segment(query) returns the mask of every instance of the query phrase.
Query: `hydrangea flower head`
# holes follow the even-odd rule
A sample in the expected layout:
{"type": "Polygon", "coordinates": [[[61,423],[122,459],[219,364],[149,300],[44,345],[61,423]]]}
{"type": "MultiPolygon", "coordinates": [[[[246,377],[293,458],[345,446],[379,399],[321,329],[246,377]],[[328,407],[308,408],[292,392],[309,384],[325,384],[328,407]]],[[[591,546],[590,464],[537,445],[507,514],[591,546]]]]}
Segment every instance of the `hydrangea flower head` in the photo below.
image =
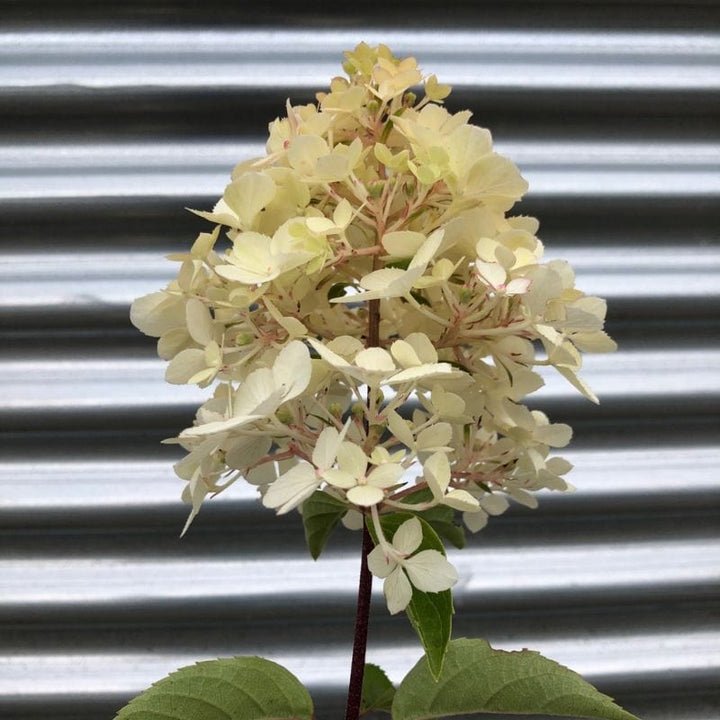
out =
{"type": "Polygon", "coordinates": [[[579,376],[583,352],[612,352],[616,344],[604,333],[605,301],[582,294],[567,262],[545,262],[536,219],[510,213],[528,187],[514,163],[494,151],[490,131],[470,123],[471,112],[449,113],[442,104],[451,88],[422,73],[414,58],[396,58],[387,47],[362,44],[345,54],[345,76],[331,79],[329,91],[317,93],[317,103],[286,107],[286,115],[270,123],[265,156],[241,162],[212,211],[193,211],[211,223],[186,253],[171,256],[179,265],[177,276],[165,289],[135,300],[130,317],[139,330],[158,338],[158,354],[168,362],[167,382],[215,387],[211,397],[198,410],[194,425],[172,439],[188,453],[175,469],[187,485],[183,498],[192,505],[191,521],[206,496],[220,493],[241,477],[257,487],[265,506],[283,514],[301,506],[312,494],[322,491],[346,506],[348,525],[359,513],[373,523],[378,543],[369,567],[384,580],[391,612],[405,608],[414,587],[432,593],[451,586],[455,576],[441,552],[417,552],[420,523],[406,522],[389,542],[382,533],[382,514],[400,512],[420,513],[439,506],[461,514],[467,529],[477,531],[513,501],[533,507],[538,489],[565,490],[569,463],[549,452],[570,442],[571,429],[522,404],[544,382],[536,367],[551,366],[592,402],[598,400],[579,376]]]}

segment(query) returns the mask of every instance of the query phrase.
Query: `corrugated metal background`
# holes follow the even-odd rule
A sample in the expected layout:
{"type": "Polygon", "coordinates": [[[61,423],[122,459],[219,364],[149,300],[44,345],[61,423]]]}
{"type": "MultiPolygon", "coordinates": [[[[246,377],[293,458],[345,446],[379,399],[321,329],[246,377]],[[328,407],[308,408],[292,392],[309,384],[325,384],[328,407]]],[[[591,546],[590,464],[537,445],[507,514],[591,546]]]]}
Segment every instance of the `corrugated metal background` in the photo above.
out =
{"type": "MultiPolygon", "coordinates": [[[[126,316],[131,298],[163,286],[174,268],[162,254],[187,246],[204,224],[181,208],[212,206],[236,161],[258,152],[267,122],[283,111],[285,97],[306,102],[338,72],[340,53],[363,38],[418,57],[423,68],[455,86],[450,109],[472,108],[476,122],[493,128],[498,148],[517,161],[532,186],[521,210],[538,216],[549,255],[568,258],[576,267],[581,289],[609,298],[609,329],[622,348],[615,356],[590,357],[585,375],[603,401],[596,409],[560,383],[549,382],[542,405],[555,420],[573,423],[574,497],[546,497],[535,513],[517,509],[496,520],[455,559],[463,579],[456,593],[456,636],[486,636],[501,648],[533,647],[573,667],[646,720],[716,720],[720,715],[720,486],[719,470],[720,325],[720,15],[716,3],[598,2],[415,3],[406,10],[376,2],[271,12],[217,0],[182,4],[151,0],[106,7],[103,3],[0,2],[0,429],[0,717],[93,720],[107,718],[131,696],[178,665],[218,655],[258,653],[281,660],[312,686],[322,718],[340,717],[351,646],[359,536],[338,536],[318,564],[306,559],[298,517],[276,519],[239,485],[204,509],[186,539],[177,539],[185,514],[171,467],[175,451],[157,444],[189,423],[202,392],[164,385],[153,342],[131,329],[126,316]]],[[[369,656],[399,680],[420,652],[404,620],[389,617],[376,597],[369,656]]]]}

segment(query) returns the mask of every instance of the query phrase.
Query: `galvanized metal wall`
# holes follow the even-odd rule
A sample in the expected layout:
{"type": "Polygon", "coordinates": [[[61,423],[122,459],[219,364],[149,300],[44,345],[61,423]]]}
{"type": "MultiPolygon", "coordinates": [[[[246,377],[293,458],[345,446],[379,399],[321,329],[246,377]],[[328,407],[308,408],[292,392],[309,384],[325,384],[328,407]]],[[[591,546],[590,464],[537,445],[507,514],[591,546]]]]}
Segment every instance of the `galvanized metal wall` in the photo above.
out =
{"type": "MultiPolygon", "coordinates": [[[[498,148],[519,163],[532,188],[521,210],[539,216],[548,253],[574,263],[582,289],[609,298],[609,328],[622,347],[616,355],[588,358],[586,376],[603,401],[595,409],[560,382],[550,381],[541,401],[554,420],[573,423],[574,496],[544,498],[537,512],[513,511],[496,520],[455,559],[462,578],[457,594],[456,636],[485,636],[503,648],[533,647],[577,669],[646,720],[711,720],[720,717],[720,480],[718,466],[720,371],[720,208],[720,22],[715,3],[495,3],[415,3],[405,11],[375,2],[279,13],[214,0],[182,4],[149,0],[106,7],[101,3],[2,2],[0,38],[0,420],[0,714],[3,718],[101,720],[140,690],[178,665],[220,655],[259,653],[280,660],[311,685],[324,718],[339,717],[348,666],[359,537],[337,537],[318,564],[306,559],[298,517],[277,519],[240,486],[205,507],[186,539],[178,539],[185,513],[171,467],[175,454],[158,442],[188,424],[202,392],[164,385],[153,342],[131,329],[126,316],[131,298],[163,286],[174,268],[162,254],[187,246],[204,225],[182,207],[211,207],[235,162],[259,151],[267,122],[282,112],[285,97],[306,101],[338,71],[341,52],[361,39],[386,42],[455,86],[451,109],[472,108],[476,122],[493,128],[498,148]]],[[[404,620],[389,617],[376,597],[369,657],[399,679],[420,652],[404,620]]]]}

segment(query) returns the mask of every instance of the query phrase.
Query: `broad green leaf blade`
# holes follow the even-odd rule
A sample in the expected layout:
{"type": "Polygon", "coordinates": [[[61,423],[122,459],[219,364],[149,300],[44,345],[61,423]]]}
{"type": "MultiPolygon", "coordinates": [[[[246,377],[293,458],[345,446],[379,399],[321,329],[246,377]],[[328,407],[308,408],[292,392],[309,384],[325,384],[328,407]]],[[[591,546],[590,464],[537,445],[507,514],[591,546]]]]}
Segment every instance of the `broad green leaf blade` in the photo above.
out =
{"type": "Polygon", "coordinates": [[[372,711],[381,711],[390,713],[395,690],[393,685],[383,670],[376,665],[369,663],[365,665],[362,690],[361,708],[360,713],[365,714],[372,711]]]}
{"type": "MultiPolygon", "coordinates": [[[[406,612],[423,645],[433,676],[437,677],[442,669],[444,657],[451,638],[453,607],[451,590],[434,593],[422,592],[413,586],[413,595],[406,612]]],[[[445,555],[445,550],[441,540],[431,526],[418,514],[424,536],[417,552],[433,548],[445,555]]],[[[391,540],[399,526],[414,515],[407,513],[398,513],[381,516],[380,521],[386,536],[391,540]]],[[[370,523],[370,532],[375,535],[370,523]]]]}
{"type": "Polygon", "coordinates": [[[328,538],[348,508],[343,502],[322,491],[316,491],[303,503],[302,514],[307,546],[313,559],[317,560],[321,553],[328,538]]]}
{"type": "MultiPolygon", "coordinates": [[[[451,508],[441,504],[424,511],[418,512],[417,516],[430,524],[437,534],[452,543],[456,548],[461,549],[465,547],[465,533],[463,525],[455,523],[455,511],[451,508]]],[[[404,501],[408,503],[418,503],[432,500],[432,492],[426,487],[407,496],[404,501]]]]}
{"type": "Polygon", "coordinates": [[[392,720],[419,720],[477,713],[538,714],[616,720],[638,720],[635,716],[613,703],[612,699],[598,691],[573,671],[532,651],[511,652],[494,650],[485,640],[458,639],[450,643],[442,672],[436,684],[424,657],[413,667],[397,689],[392,708],[392,720]]]}
{"type": "Polygon", "coordinates": [[[308,691],[288,670],[273,662],[257,657],[236,657],[202,662],[182,668],[154,684],[117,713],[115,720],[233,720],[311,720],[313,716],[313,705],[308,691]]]}

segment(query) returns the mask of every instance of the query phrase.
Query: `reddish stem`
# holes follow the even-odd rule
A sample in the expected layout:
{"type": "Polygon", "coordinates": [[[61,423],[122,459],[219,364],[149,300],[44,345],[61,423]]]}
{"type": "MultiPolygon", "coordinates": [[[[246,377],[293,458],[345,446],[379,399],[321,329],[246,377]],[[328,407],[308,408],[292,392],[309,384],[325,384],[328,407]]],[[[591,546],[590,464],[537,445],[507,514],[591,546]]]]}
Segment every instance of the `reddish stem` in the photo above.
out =
{"type": "Polygon", "coordinates": [[[367,564],[367,556],[374,546],[367,526],[364,525],[361,564],[358,593],[358,597],[351,671],[348,692],[345,720],[358,720],[360,713],[369,621],[372,584],[372,577],[367,564]]]}

